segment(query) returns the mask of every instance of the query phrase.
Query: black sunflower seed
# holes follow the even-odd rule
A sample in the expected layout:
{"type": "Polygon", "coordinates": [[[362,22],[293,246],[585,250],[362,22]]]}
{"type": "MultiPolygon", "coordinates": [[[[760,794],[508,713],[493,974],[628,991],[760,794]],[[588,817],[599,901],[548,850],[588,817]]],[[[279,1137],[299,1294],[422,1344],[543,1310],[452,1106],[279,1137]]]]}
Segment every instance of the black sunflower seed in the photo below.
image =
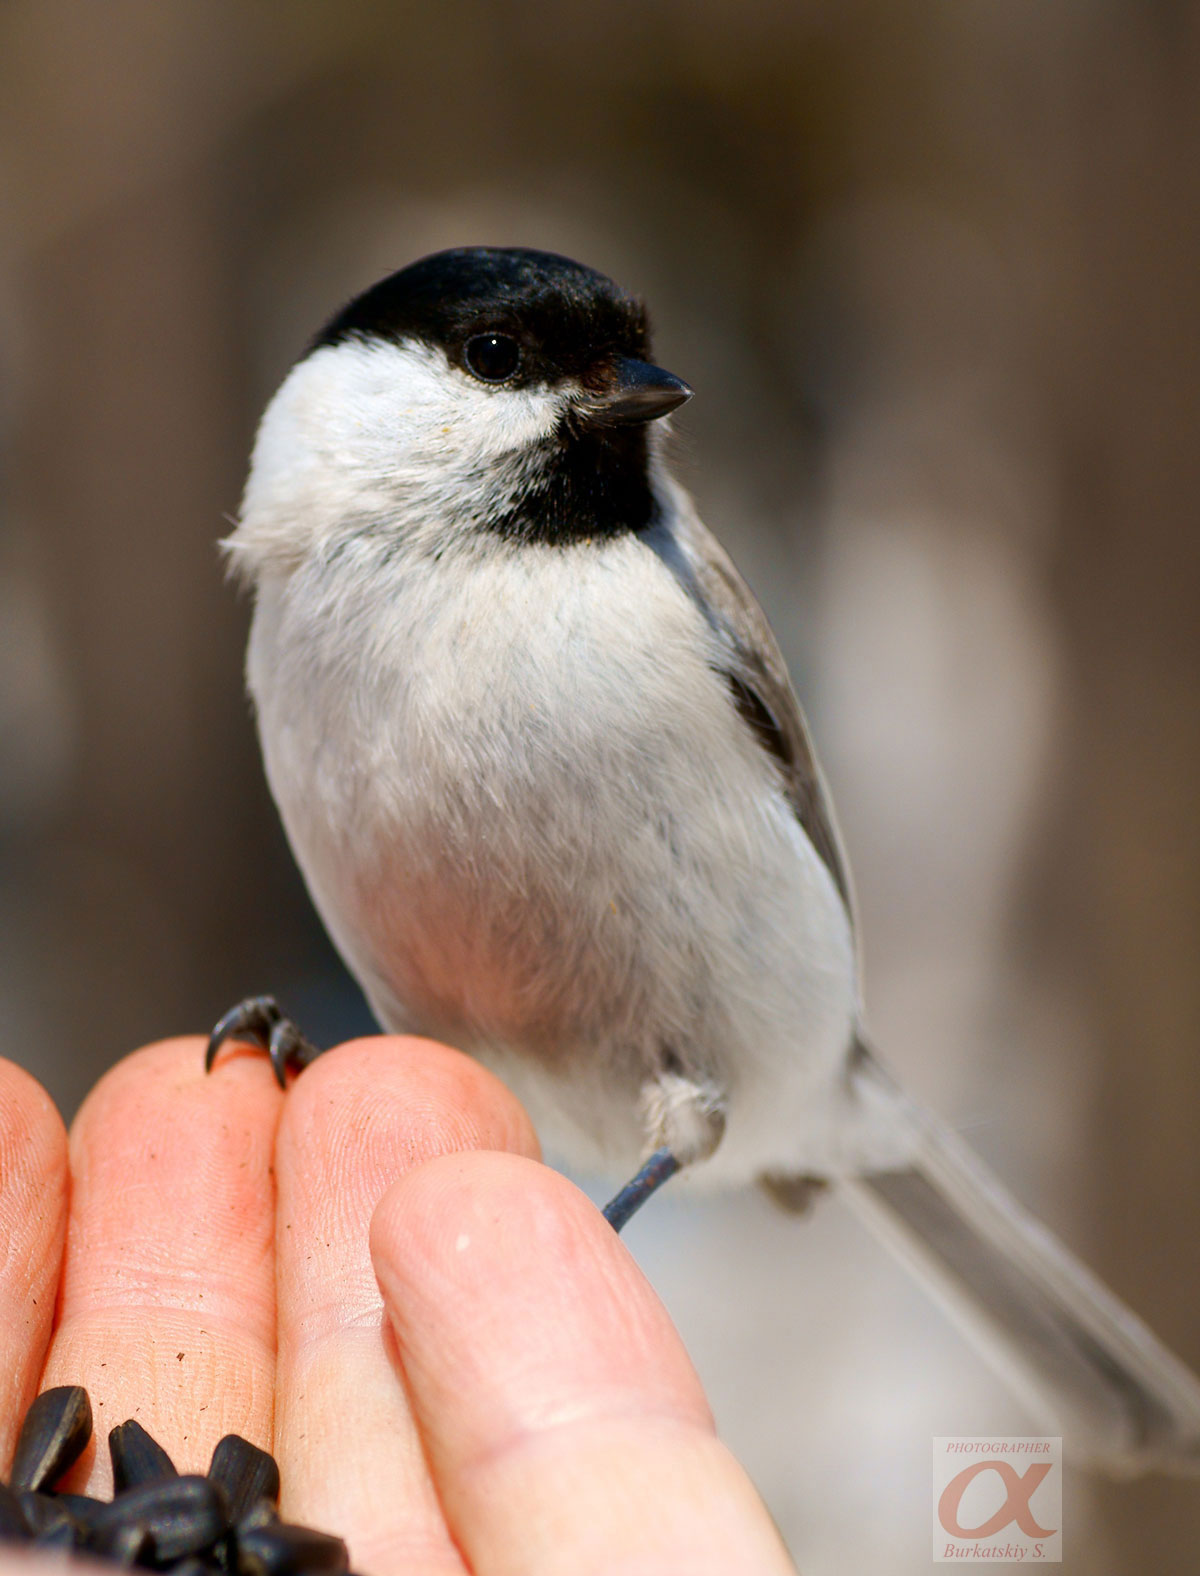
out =
{"type": "Polygon", "coordinates": [[[238,1533],[236,1543],[237,1569],[241,1576],[339,1576],[349,1572],[348,1550],[341,1539],[295,1525],[280,1523],[274,1526],[263,1527],[238,1533]]]}
{"type": "Polygon", "coordinates": [[[82,1529],[86,1537],[98,1524],[98,1518],[107,1508],[105,1502],[90,1496],[63,1493],[54,1495],[54,1502],[62,1507],[82,1529]]]}
{"type": "MultiPolygon", "coordinates": [[[[223,1576],[234,1570],[235,1564],[233,1547],[235,1534],[231,1531],[219,1540],[202,1558],[210,1573],[219,1573],[223,1576]]],[[[177,1571],[181,1569],[181,1565],[173,1568],[177,1571]]]]}
{"type": "Polygon", "coordinates": [[[278,1525],[281,1519],[275,1504],[265,1498],[259,1500],[249,1507],[238,1520],[235,1527],[235,1533],[241,1534],[264,1527],[278,1525]]]}
{"type": "Polygon", "coordinates": [[[136,1420],[130,1419],[110,1430],[108,1442],[114,1477],[114,1493],[121,1493],[128,1489],[179,1477],[177,1470],[166,1450],[154,1440],[136,1420]]]}
{"type": "Polygon", "coordinates": [[[59,1535],[65,1527],[68,1544],[83,1540],[83,1530],[59,1499],[51,1495],[25,1490],[18,1495],[20,1508],[30,1532],[38,1542],[45,1542],[48,1536],[54,1535],[51,1540],[57,1544],[63,1540],[59,1535]]]}
{"type": "Polygon", "coordinates": [[[18,1498],[8,1487],[0,1483],[0,1541],[22,1541],[29,1537],[29,1529],[22,1512],[18,1498]]]}
{"type": "Polygon", "coordinates": [[[218,1484],[225,1494],[231,1519],[235,1522],[261,1498],[277,1503],[280,1490],[279,1468],[273,1457],[236,1434],[230,1434],[221,1439],[214,1450],[208,1473],[209,1479],[218,1484]]]}
{"type": "Polygon", "coordinates": [[[180,1476],[166,1451],[133,1419],[111,1430],[109,1437],[116,1497],[109,1503],[85,1495],[53,1493],[53,1486],[80,1456],[91,1434],[91,1408],[85,1390],[72,1386],[44,1392],[31,1406],[20,1430],[11,1488],[0,1482],[0,1541],[23,1541],[41,1548],[84,1552],[123,1565],[183,1576],[349,1576],[347,1549],[341,1539],[280,1521],[277,1506],[280,1484],[278,1465],[271,1455],[236,1435],[225,1436],[215,1449],[207,1476],[180,1476]]]}
{"type": "Polygon", "coordinates": [[[33,1538],[32,1543],[35,1548],[70,1551],[83,1547],[80,1531],[73,1523],[70,1518],[64,1517],[61,1521],[49,1526],[33,1538]]]}
{"type": "Polygon", "coordinates": [[[131,1566],[135,1563],[148,1564],[154,1560],[155,1554],[154,1540],[149,1528],[143,1523],[132,1521],[117,1521],[97,1529],[89,1542],[88,1551],[122,1565],[131,1566]]]}
{"type": "Polygon", "coordinates": [[[10,1480],[13,1488],[39,1490],[51,1487],[77,1460],[89,1440],[92,1429],[91,1407],[87,1393],[81,1386],[62,1386],[44,1392],[37,1396],[26,1414],[17,1443],[10,1480]]]}
{"type": "Polygon", "coordinates": [[[165,1564],[187,1555],[198,1554],[212,1547],[229,1529],[230,1524],[221,1490],[205,1477],[187,1475],[129,1489],[117,1496],[100,1516],[97,1538],[109,1529],[127,1525],[143,1526],[153,1539],[155,1563],[165,1564]]]}

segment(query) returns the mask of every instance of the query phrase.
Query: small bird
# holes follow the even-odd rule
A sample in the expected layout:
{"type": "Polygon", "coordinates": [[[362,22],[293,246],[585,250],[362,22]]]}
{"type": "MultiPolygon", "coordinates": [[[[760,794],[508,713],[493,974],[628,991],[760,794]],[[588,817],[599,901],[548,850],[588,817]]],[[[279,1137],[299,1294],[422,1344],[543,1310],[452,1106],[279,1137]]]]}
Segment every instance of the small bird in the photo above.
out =
{"type": "MultiPolygon", "coordinates": [[[[601,273],[545,251],[478,247],[436,253],[382,280],[335,315],[284,382],[263,417],[229,559],[256,598],[246,666],[270,786],[316,907],[384,1027],[449,1041],[492,1067],[524,1101],[547,1145],[581,1166],[632,1178],[605,1211],[616,1227],[681,1166],[715,1185],[762,1184],[777,1201],[799,1211],[823,1185],[836,1185],[910,1261],[1025,1392],[1040,1398],[1079,1459],[1117,1470],[1200,1467],[1200,1383],[1129,1310],[1007,1195],[954,1133],[907,1097],[883,1069],[864,1035],[850,880],[830,802],[780,651],[759,605],[663,460],[664,419],[692,395],[687,383],[652,363],[645,308],[601,273]]],[[[269,996],[238,1005],[214,1029],[207,1060],[234,1034],[268,1048],[280,1081],[318,1054],[269,996]]]]}

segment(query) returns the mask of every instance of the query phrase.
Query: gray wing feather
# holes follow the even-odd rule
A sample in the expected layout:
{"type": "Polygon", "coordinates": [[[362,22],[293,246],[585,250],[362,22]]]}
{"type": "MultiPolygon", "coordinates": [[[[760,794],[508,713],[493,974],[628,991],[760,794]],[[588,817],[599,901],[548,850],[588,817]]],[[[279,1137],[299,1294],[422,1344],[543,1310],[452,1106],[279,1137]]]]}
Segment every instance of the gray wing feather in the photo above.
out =
{"type": "Polygon", "coordinates": [[[721,545],[689,508],[677,508],[671,512],[670,523],[659,522],[642,537],[668,566],[703,613],[720,640],[725,675],[738,710],[780,767],[784,792],[808,838],[832,876],[849,913],[853,916],[853,900],[847,862],[827,791],[801,709],[770,624],[755,597],[721,545]]]}

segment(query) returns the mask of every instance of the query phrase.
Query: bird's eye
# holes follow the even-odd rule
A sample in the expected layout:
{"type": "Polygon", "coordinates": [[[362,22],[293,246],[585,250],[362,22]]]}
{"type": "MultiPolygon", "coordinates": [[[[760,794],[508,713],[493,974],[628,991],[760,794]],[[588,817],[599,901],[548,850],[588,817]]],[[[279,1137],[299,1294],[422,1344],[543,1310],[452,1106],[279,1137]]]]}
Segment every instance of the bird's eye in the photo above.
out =
{"type": "Polygon", "coordinates": [[[465,345],[464,356],[467,368],[471,373],[485,382],[496,383],[502,382],[511,377],[518,367],[521,359],[521,348],[517,340],[501,333],[491,332],[472,337],[465,345]]]}

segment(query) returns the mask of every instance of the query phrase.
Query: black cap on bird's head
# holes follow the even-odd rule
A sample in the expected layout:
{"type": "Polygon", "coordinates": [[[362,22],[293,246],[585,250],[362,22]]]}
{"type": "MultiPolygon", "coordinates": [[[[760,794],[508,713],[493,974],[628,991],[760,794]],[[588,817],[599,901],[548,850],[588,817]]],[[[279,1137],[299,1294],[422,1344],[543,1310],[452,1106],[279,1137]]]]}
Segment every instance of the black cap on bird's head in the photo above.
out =
{"type": "Polygon", "coordinates": [[[511,388],[576,384],[582,393],[572,412],[577,422],[596,427],[646,423],[684,404],[693,392],[685,382],[649,362],[649,329],[644,305],[601,273],[557,254],[523,248],[472,247],[436,252],[389,276],[350,302],[317,337],[313,349],[354,338],[424,343],[442,350],[452,364],[482,383],[511,388]]]}

